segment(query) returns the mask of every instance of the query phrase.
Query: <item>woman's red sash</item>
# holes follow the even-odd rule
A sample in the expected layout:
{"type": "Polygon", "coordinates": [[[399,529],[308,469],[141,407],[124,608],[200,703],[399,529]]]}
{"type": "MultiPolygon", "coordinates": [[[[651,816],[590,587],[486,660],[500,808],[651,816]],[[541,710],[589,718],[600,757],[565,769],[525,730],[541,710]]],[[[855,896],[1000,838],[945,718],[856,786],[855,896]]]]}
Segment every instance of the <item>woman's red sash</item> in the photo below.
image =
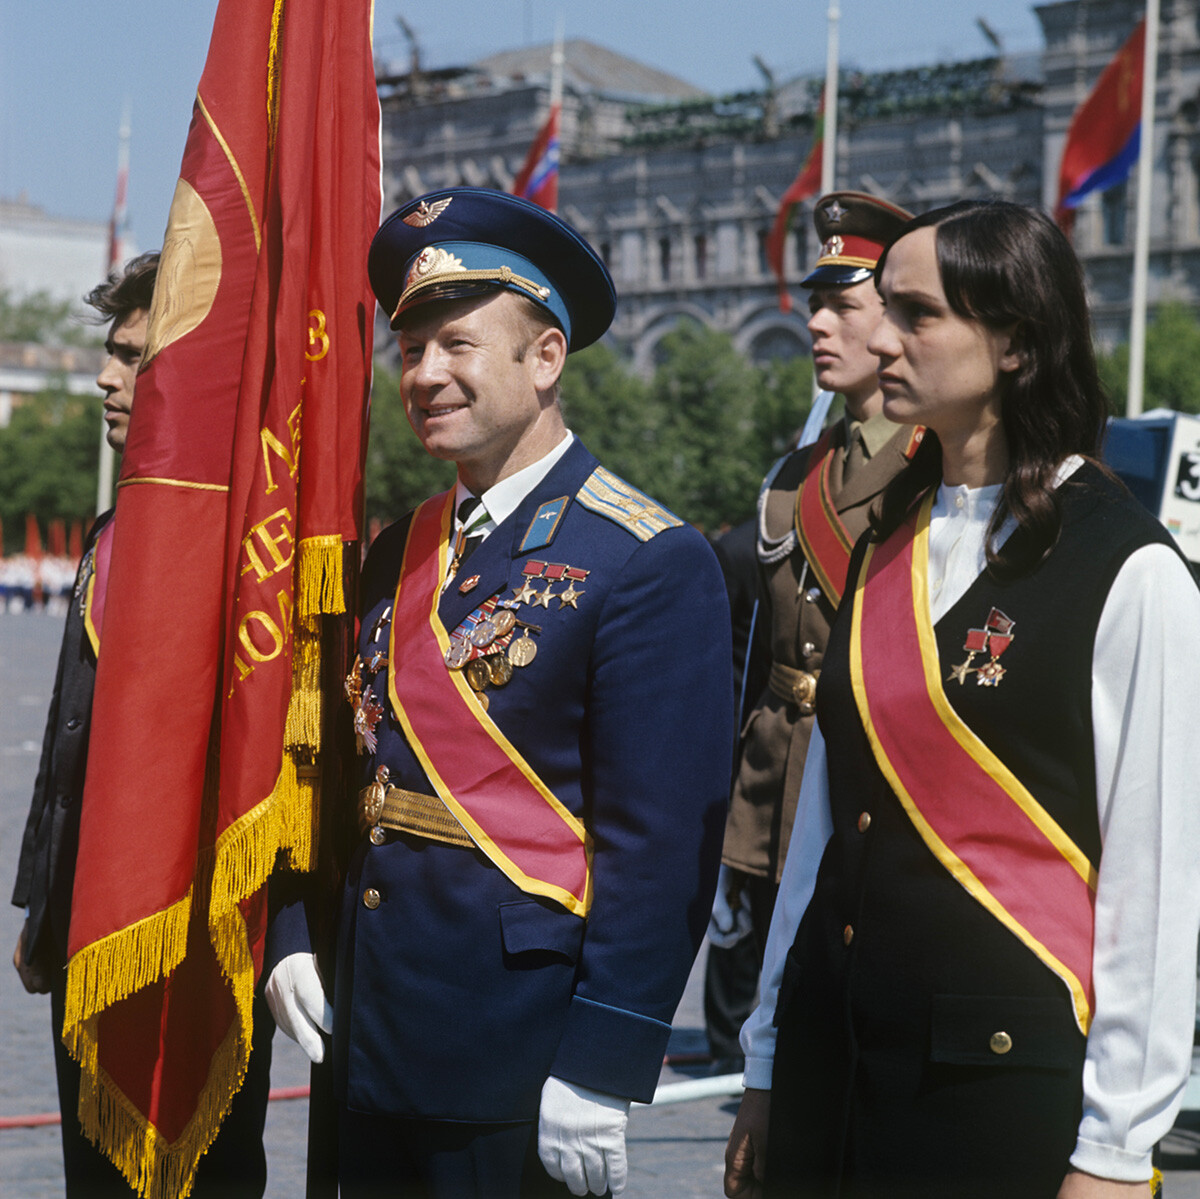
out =
{"type": "Polygon", "coordinates": [[[424,501],[411,518],[393,609],[389,655],[389,692],[392,705],[408,741],[439,796],[488,858],[525,892],[552,898],[574,914],[586,916],[591,900],[591,841],[583,824],[564,807],[482,708],[460,671],[448,669],[444,658],[450,640],[437,612],[447,561],[454,491],[424,501]]]}
{"type": "Polygon", "coordinates": [[[838,451],[831,447],[835,426],[820,436],[809,455],[804,476],[797,498],[797,535],[805,557],[823,592],[836,606],[840,605],[853,542],[836,509],[829,480],[834,456],[838,451]]]}
{"type": "Polygon", "coordinates": [[[1044,962],[1068,987],[1078,1027],[1087,1034],[1093,1004],[1092,967],[1096,871],[1089,860],[1008,768],[954,711],[945,695],[927,591],[929,518],[933,497],[928,496],[917,515],[882,545],[869,545],[855,586],[851,635],[851,675],[855,698],[876,762],[926,845],[961,885],[1044,962]]]}

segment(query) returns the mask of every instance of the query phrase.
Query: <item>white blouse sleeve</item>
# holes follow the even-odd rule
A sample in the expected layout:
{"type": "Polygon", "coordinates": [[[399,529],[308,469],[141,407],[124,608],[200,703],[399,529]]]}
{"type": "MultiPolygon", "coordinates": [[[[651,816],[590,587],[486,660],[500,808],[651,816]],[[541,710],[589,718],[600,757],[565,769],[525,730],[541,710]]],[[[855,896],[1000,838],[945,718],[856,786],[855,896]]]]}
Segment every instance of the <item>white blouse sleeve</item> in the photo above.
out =
{"type": "Polygon", "coordinates": [[[1094,650],[1092,699],[1098,809],[1102,846],[1096,901],[1094,959],[1095,1006],[1083,1073],[1083,1114],[1072,1165],[1090,1174],[1136,1182],[1151,1176],[1150,1149],[1173,1125],[1189,1075],[1195,1016],[1196,953],[1200,914],[1200,710],[1200,592],[1179,557],[1165,545],[1150,545],[1133,553],[1117,575],[1099,622],[1094,650]]]}
{"type": "Polygon", "coordinates": [[[813,893],[820,862],[832,831],[826,746],[818,724],[814,723],[804,768],[796,814],[777,899],[769,929],[761,977],[759,1003],[741,1028],[740,1041],[746,1057],[744,1083],[749,1088],[770,1089],[777,1029],[773,1023],[786,958],[813,893]]]}

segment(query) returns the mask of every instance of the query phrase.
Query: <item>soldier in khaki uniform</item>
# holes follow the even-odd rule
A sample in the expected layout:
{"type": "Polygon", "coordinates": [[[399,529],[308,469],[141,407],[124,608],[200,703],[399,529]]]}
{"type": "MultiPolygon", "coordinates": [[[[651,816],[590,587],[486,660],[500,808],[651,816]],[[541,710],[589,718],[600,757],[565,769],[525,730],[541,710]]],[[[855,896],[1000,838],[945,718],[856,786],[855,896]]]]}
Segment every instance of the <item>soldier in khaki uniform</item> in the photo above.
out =
{"type": "Polygon", "coordinates": [[[874,358],[866,346],[882,312],[872,273],[882,249],[912,215],[875,197],[853,192],[836,192],[819,199],[813,219],[822,243],[820,258],[802,285],[808,289],[813,358],[818,385],[844,396],[846,415],[816,442],[792,452],[777,463],[765,480],[759,499],[757,552],[762,575],[763,606],[758,617],[769,621],[771,660],[770,680],[746,722],[723,849],[722,878],[709,939],[727,944],[737,939],[736,929],[753,928],[761,955],[787,848],[813,720],[815,694],[828,634],[840,598],[851,546],[867,528],[870,506],[915,449],[916,434],[885,419],[874,358]]]}

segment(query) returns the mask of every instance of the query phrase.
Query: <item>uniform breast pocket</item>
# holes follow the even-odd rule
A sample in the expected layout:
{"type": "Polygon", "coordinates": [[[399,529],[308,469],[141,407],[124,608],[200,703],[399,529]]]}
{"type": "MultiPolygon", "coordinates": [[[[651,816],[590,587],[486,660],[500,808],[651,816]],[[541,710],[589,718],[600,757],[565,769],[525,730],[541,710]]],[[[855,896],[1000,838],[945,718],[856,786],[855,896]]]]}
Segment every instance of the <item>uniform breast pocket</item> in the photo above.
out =
{"type": "Polygon", "coordinates": [[[584,930],[584,920],[561,909],[555,909],[531,899],[501,903],[498,907],[505,964],[511,969],[535,969],[542,966],[568,964],[573,966],[578,961],[584,930]]]}
{"type": "Polygon", "coordinates": [[[1023,1067],[1076,1070],[1081,1066],[1086,1042],[1075,1024],[1069,1003],[1065,997],[994,996],[934,994],[931,1013],[931,1060],[936,1063],[1004,1068],[1023,1067]]]}

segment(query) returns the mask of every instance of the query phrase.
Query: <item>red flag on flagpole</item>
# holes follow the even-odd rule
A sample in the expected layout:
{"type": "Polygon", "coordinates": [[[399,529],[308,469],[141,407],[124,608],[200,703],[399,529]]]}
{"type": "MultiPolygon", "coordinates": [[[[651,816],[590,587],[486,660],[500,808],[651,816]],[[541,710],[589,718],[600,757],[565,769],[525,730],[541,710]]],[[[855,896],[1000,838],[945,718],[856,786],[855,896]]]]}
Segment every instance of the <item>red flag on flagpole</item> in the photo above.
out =
{"type": "Polygon", "coordinates": [[[766,241],[766,252],[768,263],[778,282],[779,308],[785,313],[792,309],[792,301],[785,284],[784,253],[787,233],[790,228],[794,207],[802,200],[816,193],[820,186],[824,131],[824,93],[818,107],[814,129],[814,139],[809,154],[799,172],[782,197],[772,230],[766,241]]]}
{"type": "Polygon", "coordinates": [[[561,104],[553,104],[549,115],[528,152],[524,165],[513,183],[512,194],[525,198],[552,212],[557,212],[559,159],[559,136],[561,104]]]}
{"type": "Polygon", "coordinates": [[[26,515],[25,548],[25,555],[39,561],[43,555],[43,548],[40,530],[35,513],[29,512],[26,515]]]}
{"type": "Polygon", "coordinates": [[[1092,191],[1108,189],[1126,178],[1138,158],[1140,146],[1142,87],[1144,68],[1146,23],[1143,19],[1104,70],[1092,91],[1076,111],[1069,127],[1061,160],[1055,219],[1068,234],[1073,224],[1075,207],[1092,191]]]}
{"type": "Polygon", "coordinates": [[[358,540],[374,303],[366,275],[367,250],[379,220],[378,105],[370,40],[371,0],[220,0],[169,221],[120,480],[70,927],[65,1041],[83,1068],[79,1113],[84,1128],[143,1196],[186,1195],[199,1157],[212,1141],[244,1074],[250,1048],[252,994],[261,961],[266,882],[279,854],[296,870],[313,868],[321,719],[319,626],[323,614],[344,613],[343,544],[358,540]]]}

